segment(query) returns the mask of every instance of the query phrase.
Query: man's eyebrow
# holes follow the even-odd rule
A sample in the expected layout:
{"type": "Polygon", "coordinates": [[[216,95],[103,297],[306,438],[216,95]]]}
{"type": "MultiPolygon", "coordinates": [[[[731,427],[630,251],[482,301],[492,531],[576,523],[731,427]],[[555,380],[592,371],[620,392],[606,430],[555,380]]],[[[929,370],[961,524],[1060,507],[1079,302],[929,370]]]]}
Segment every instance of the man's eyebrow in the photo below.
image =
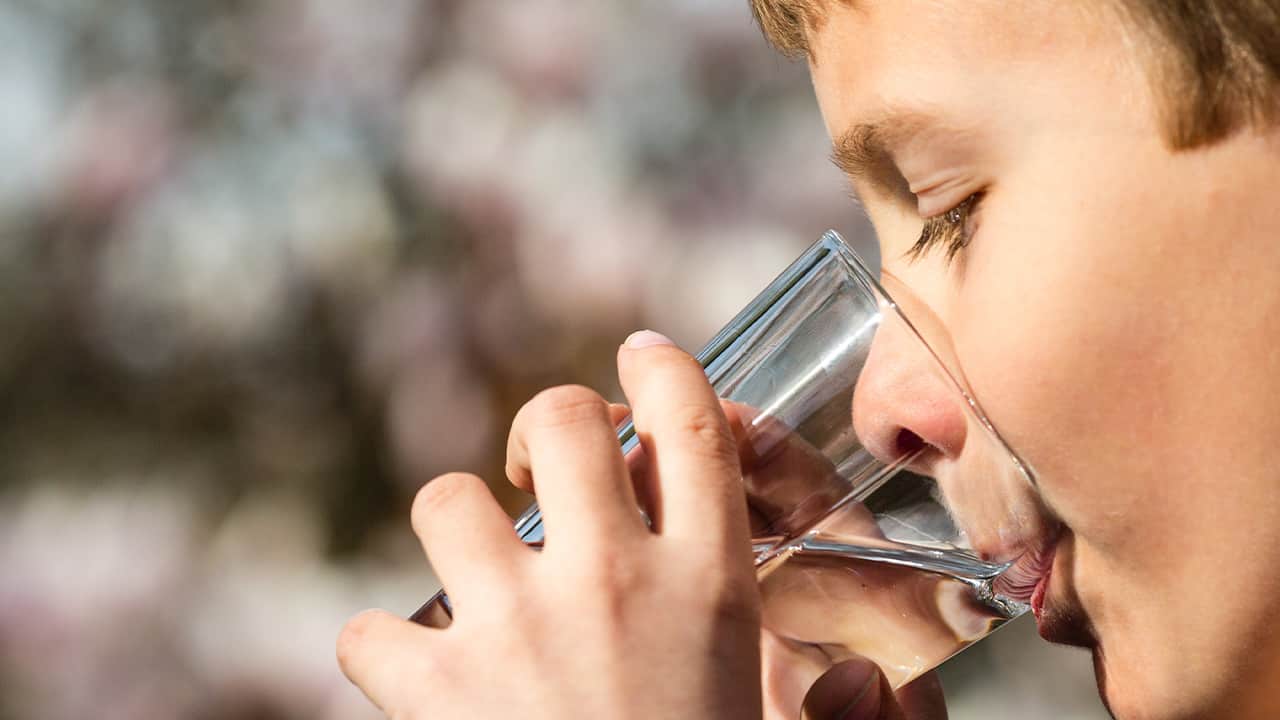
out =
{"type": "Polygon", "coordinates": [[[938,115],[918,110],[885,111],[868,122],[855,124],[840,134],[833,143],[831,160],[850,180],[866,182],[879,192],[897,193],[907,185],[892,160],[894,151],[918,136],[947,128],[938,115]]]}

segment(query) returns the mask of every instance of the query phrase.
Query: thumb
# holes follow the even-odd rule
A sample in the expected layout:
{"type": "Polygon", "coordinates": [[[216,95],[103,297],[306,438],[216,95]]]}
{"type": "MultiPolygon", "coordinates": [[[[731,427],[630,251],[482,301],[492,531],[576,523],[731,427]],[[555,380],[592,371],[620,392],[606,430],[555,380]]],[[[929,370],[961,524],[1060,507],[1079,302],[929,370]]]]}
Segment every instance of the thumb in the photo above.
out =
{"type": "Polygon", "coordinates": [[[802,720],[900,720],[904,717],[884,676],[875,664],[863,658],[855,658],[835,665],[815,682],[806,695],[803,703],[802,720]]]}

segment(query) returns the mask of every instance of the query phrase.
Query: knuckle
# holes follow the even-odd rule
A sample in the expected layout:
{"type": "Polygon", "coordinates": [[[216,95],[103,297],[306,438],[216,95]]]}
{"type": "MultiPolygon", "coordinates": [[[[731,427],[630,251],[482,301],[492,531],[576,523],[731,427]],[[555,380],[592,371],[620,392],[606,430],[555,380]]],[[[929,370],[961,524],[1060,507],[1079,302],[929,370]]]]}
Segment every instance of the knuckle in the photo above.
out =
{"type": "Polygon", "coordinates": [[[613,630],[628,626],[636,608],[652,599],[647,584],[648,579],[642,568],[631,558],[624,553],[616,551],[598,553],[592,560],[581,565],[576,585],[571,591],[578,605],[584,612],[584,616],[600,624],[594,628],[597,632],[607,634],[613,630]]]}
{"type": "Polygon", "coordinates": [[[475,476],[467,473],[450,473],[438,477],[425,484],[417,493],[414,500],[411,513],[413,523],[417,528],[433,514],[447,508],[462,494],[469,491],[475,484],[484,482],[475,476]]]}
{"type": "Polygon", "coordinates": [[[641,583],[641,574],[633,553],[619,546],[611,546],[597,550],[589,557],[578,563],[580,574],[579,580],[584,590],[597,597],[607,597],[624,596],[635,590],[641,583]]]}
{"type": "Polygon", "coordinates": [[[539,393],[527,403],[523,411],[527,413],[532,425],[543,428],[552,428],[577,425],[586,422],[609,422],[609,410],[607,402],[595,391],[585,387],[576,385],[566,385],[547,389],[539,393]]]}
{"type": "Polygon", "coordinates": [[[675,417],[674,428],[687,445],[688,449],[708,459],[723,463],[726,466],[736,467],[738,460],[735,440],[722,413],[718,407],[694,404],[683,407],[675,417]]]}

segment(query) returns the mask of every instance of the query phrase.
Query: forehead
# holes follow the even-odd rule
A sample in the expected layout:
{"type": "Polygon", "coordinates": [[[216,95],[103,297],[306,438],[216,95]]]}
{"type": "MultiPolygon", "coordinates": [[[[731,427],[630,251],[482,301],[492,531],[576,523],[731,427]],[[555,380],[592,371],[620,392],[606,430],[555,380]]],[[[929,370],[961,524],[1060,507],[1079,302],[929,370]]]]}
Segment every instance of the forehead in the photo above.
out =
{"type": "Polygon", "coordinates": [[[982,105],[1013,77],[1033,75],[1038,79],[1028,90],[1080,79],[1070,62],[1083,53],[1096,53],[1105,41],[1102,25],[1077,3],[1058,3],[1039,0],[860,0],[852,4],[829,0],[822,22],[808,32],[811,72],[829,131],[835,136],[852,117],[889,105],[918,103],[982,105]]]}

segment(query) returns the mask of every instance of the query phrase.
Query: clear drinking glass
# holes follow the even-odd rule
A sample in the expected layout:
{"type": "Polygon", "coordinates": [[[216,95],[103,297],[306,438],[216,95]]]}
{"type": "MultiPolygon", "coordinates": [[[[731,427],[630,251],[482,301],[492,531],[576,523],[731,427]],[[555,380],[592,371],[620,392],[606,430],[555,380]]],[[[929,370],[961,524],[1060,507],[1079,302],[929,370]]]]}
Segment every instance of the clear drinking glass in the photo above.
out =
{"type": "MultiPolygon", "coordinates": [[[[1033,475],[999,436],[964,383],[942,324],[891,275],[875,276],[833,230],[804,252],[697,355],[714,387],[744,422],[743,479],[750,508],[756,568],[764,603],[765,662],[786,667],[785,679],[799,695],[828,667],[856,653],[880,665],[896,689],[1027,610],[1053,530],[1036,497],[1033,475]],[[897,409],[926,421],[947,423],[945,447],[931,447],[915,436],[871,437],[877,414],[897,409]]],[[[451,619],[448,598],[441,592],[411,617],[417,622],[443,628],[451,619]]],[[[514,524],[520,537],[533,545],[543,541],[542,517],[534,504],[514,524]]],[[[629,422],[618,433],[629,462],[643,462],[643,451],[629,422]]]]}

